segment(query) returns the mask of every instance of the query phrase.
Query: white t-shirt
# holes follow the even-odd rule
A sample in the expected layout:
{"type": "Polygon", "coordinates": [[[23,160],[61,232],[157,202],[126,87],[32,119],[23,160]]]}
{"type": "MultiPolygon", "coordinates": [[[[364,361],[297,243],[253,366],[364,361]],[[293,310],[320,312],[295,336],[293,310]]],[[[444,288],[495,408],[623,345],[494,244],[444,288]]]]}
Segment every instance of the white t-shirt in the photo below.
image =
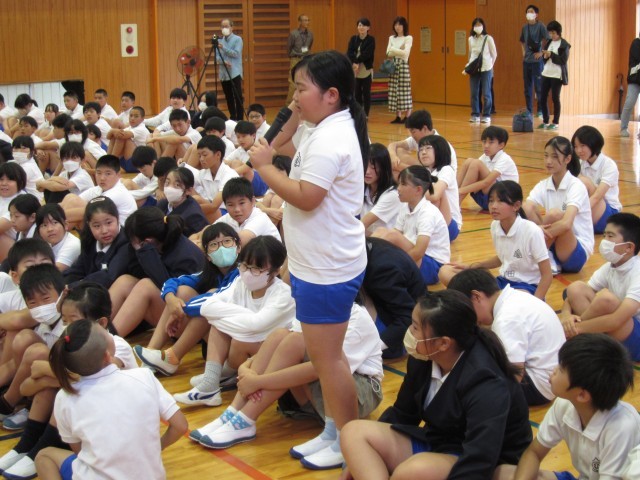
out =
{"type": "MultiPolygon", "coordinates": [[[[169,118],[171,113],[174,109],[170,106],[165,109],[165,110],[155,117],[153,117],[144,121],[145,125],[150,126],[156,126],[149,123],[151,122],[155,122],[154,120],[161,116],[165,119],[158,125],[156,129],[161,132],[171,131],[172,129],[169,118]]],[[[179,109],[186,112],[190,115],[188,109],[184,106],[179,109]]]]}
{"type": "Polygon", "coordinates": [[[44,112],[39,108],[35,106],[33,106],[29,112],[28,111],[27,116],[29,116],[35,119],[39,128],[45,121],[44,112]]]}
{"type": "Polygon", "coordinates": [[[500,269],[500,275],[510,281],[523,282],[536,285],[540,282],[541,276],[538,263],[549,258],[548,248],[545,243],[544,234],[541,228],[533,222],[522,218],[518,215],[514,223],[506,234],[497,220],[492,221],[490,229],[493,242],[496,253],[502,263],[500,269]]]}
{"type": "MultiPolygon", "coordinates": [[[[94,125],[98,127],[101,132],[101,139],[100,139],[104,144],[108,146],[110,142],[110,141],[107,137],[107,135],[111,129],[111,127],[105,119],[99,117],[98,121],[96,121],[94,125]]],[[[86,125],[88,125],[88,122],[85,122],[86,125]]]]}
{"type": "Polygon", "coordinates": [[[425,254],[442,264],[450,262],[450,243],[447,225],[439,209],[423,197],[411,212],[407,203],[402,203],[395,228],[403,233],[403,234],[411,243],[415,244],[419,236],[428,236],[430,239],[425,254]]]}
{"type": "Polygon", "coordinates": [[[459,200],[458,188],[455,171],[451,165],[447,165],[438,170],[431,171],[431,175],[437,177],[439,182],[444,182],[447,186],[445,193],[445,198],[448,203],[452,218],[457,224],[460,229],[462,226],[462,217],[459,200]]]}
{"type": "Polygon", "coordinates": [[[65,113],[72,117],[72,119],[82,119],[84,115],[83,109],[83,105],[77,104],[74,110],[66,110],[62,113],[65,113]]]}
{"type": "Polygon", "coordinates": [[[80,254],[81,248],[80,239],[73,235],[67,232],[61,241],[55,245],[51,245],[56,262],[70,267],[80,254]]]}
{"type": "Polygon", "coordinates": [[[87,139],[83,145],[84,150],[89,153],[97,160],[103,156],[108,153],[103,149],[102,149],[100,145],[89,139],[87,139]]]}
{"type": "Polygon", "coordinates": [[[602,153],[601,152],[591,166],[588,161],[581,160],[581,173],[592,181],[597,188],[602,182],[610,187],[605,194],[604,199],[611,207],[619,211],[622,210],[622,205],[619,199],[619,171],[616,162],[602,153]]]}
{"type": "Polygon", "coordinates": [[[102,117],[108,120],[112,120],[118,117],[118,116],[115,110],[109,104],[105,104],[105,105],[101,110],[101,117],[102,117]]]}
{"type": "MultiPolygon", "coordinates": [[[[551,78],[562,79],[562,73],[561,66],[553,63],[551,56],[545,62],[543,70],[541,74],[547,78],[551,78]]],[[[558,50],[561,44],[561,40],[558,40],[550,42],[546,49],[547,50],[553,53],[558,54],[558,50]]]]}
{"type": "Polygon", "coordinates": [[[236,149],[236,148],[233,142],[227,138],[225,133],[225,135],[221,138],[225,144],[225,157],[236,149]]]}
{"type": "Polygon", "coordinates": [[[5,313],[10,311],[21,310],[26,308],[26,303],[17,285],[16,289],[1,293],[0,294],[0,313],[5,313]]]}
{"type": "Polygon", "coordinates": [[[152,176],[152,178],[148,178],[144,174],[140,173],[131,180],[141,188],[134,190],[130,190],[131,195],[137,200],[144,199],[150,196],[154,195],[158,187],[158,180],[156,176],[152,176]]]}
{"type": "Polygon", "coordinates": [[[10,144],[10,146],[13,142],[13,139],[3,131],[0,131],[0,140],[2,140],[10,144]]]}
{"type": "Polygon", "coordinates": [[[364,226],[356,217],[361,208],[364,195],[364,177],[362,156],[352,117],[348,110],[343,110],[327,117],[314,127],[303,123],[293,141],[300,140],[291,167],[290,178],[299,181],[304,180],[327,191],[326,195],[318,207],[310,211],[304,211],[286,202],[284,209],[283,223],[288,250],[289,268],[292,274],[305,281],[316,284],[327,285],[349,281],[364,272],[367,262],[365,244],[364,226]]]}
{"type": "MultiPolygon", "coordinates": [[[[167,122],[169,118],[170,113],[173,111],[173,107],[168,106],[161,112],[155,116],[144,120],[144,124],[148,127],[159,127],[167,122]]],[[[170,124],[168,130],[171,130],[170,124]]],[[[165,131],[164,129],[160,131],[165,131]]],[[[127,119],[128,121],[128,116],[127,119]]]]}
{"type": "Polygon", "coordinates": [[[229,152],[225,156],[225,161],[230,161],[238,159],[245,163],[250,159],[248,152],[242,147],[238,147],[233,150],[229,152]]]}
{"type": "Polygon", "coordinates": [[[635,480],[640,478],[640,444],[633,449],[629,455],[627,465],[623,474],[622,480],[635,480]]]}
{"type": "MultiPolygon", "coordinates": [[[[196,130],[189,126],[187,132],[181,136],[187,137],[191,140],[186,142],[182,144],[185,149],[188,149],[191,145],[196,144],[200,141],[202,137],[200,133],[196,130]]],[[[165,136],[178,135],[174,130],[170,130],[166,131],[162,131],[161,136],[165,136]]]]}
{"type": "Polygon", "coordinates": [[[234,149],[237,144],[237,137],[235,133],[235,128],[237,124],[238,123],[233,120],[226,120],[225,123],[225,135],[234,145],[234,149]]]}
{"type": "Polygon", "coordinates": [[[111,199],[116,205],[119,215],[119,221],[120,225],[124,225],[126,220],[137,208],[137,204],[130,191],[123,185],[121,181],[118,181],[114,187],[106,191],[105,191],[99,186],[92,187],[81,194],[80,197],[86,202],[88,202],[94,198],[103,195],[111,199]]]}
{"type": "Polygon", "coordinates": [[[374,214],[378,219],[370,225],[367,231],[368,234],[373,233],[377,228],[382,227],[390,229],[394,227],[396,223],[398,214],[402,205],[399,199],[397,188],[393,187],[388,188],[386,191],[381,193],[376,204],[374,204],[370,194],[369,186],[365,186],[365,190],[364,201],[360,215],[362,219],[368,213],[374,214]]]}
{"type": "Polygon", "coordinates": [[[279,279],[275,278],[262,298],[254,299],[251,293],[239,275],[229,287],[211,296],[202,304],[201,313],[216,329],[228,335],[235,340],[252,343],[263,341],[275,328],[289,328],[295,316],[295,302],[291,295],[291,288],[279,279]]]}
{"type": "Polygon", "coordinates": [[[238,233],[244,230],[251,231],[255,236],[270,235],[281,241],[281,237],[278,230],[267,214],[258,208],[254,207],[249,217],[241,224],[234,220],[229,213],[227,213],[214,222],[216,223],[225,223],[231,226],[238,233]]]}
{"type": "Polygon", "coordinates": [[[583,430],[580,418],[574,406],[568,400],[557,398],[545,416],[537,435],[537,440],[546,448],[552,448],[563,440],[567,443],[574,468],[578,470],[580,480],[616,479],[621,477],[627,457],[632,448],[640,443],[640,417],[632,405],[621,401],[612,409],[607,411],[598,410],[583,430]]]}
{"type": "MultiPolygon", "coordinates": [[[[451,157],[451,166],[457,173],[457,155],[454,148],[450,142],[446,142],[449,144],[451,157]]],[[[418,144],[415,139],[411,136],[410,136],[404,140],[409,146],[409,151],[418,151],[418,144]]],[[[436,129],[432,129],[432,135],[439,135],[436,129]]]]}
{"type": "Polygon", "coordinates": [[[129,126],[129,117],[132,107],[127,110],[123,111],[118,115],[118,119],[126,126],[129,126]]]}
{"type": "MultiPolygon", "coordinates": [[[[640,257],[634,256],[623,264],[614,268],[610,262],[606,263],[593,273],[588,283],[591,288],[597,292],[606,288],[621,301],[628,298],[640,303],[640,257]]],[[[636,313],[640,313],[640,308],[636,313]]]]}
{"type": "Polygon", "coordinates": [[[44,196],[43,192],[38,191],[36,187],[37,182],[44,179],[43,175],[35,159],[33,158],[28,158],[25,162],[20,162],[13,160],[9,161],[17,163],[22,167],[26,174],[27,178],[27,182],[25,188],[26,192],[32,194],[41,202],[44,200],[44,196]]]}
{"type": "Polygon", "coordinates": [[[69,173],[65,169],[60,173],[60,177],[67,179],[74,183],[75,187],[70,188],[69,192],[78,195],[89,189],[94,187],[93,179],[86,170],[82,168],[79,168],[71,174],[71,178],[69,178],[69,173]]]}
{"type": "Polygon", "coordinates": [[[485,154],[481,155],[479,159],[486,165],[490,172],[496,171],[500,173],[499,177],[495,180],[498,181],[511,180],[517,183],[519,182],[519,176],[516,164],[509,155],[504,152],[504,150],[500,150],[492,159],[485,154]]]}
{"type": "Polygon", "coordinates": [[[109,365],[94,375],[83,377],[73,385],[79,394],[70,394],[61,389],[56,396],[54,412],[61,438],[68,443],[82,443],[82,448],[73,464],[73,478],[131,478],[162,479],[166,478],[161,456],[159,420],[168,421],[179,409],[171,395],[165,390],[149,369],[135,368],[120,371],[115,365],[109,365]],[[111,412],[107,416],[96,412],[111,412]]]}
{"type": "Polygon", "coordinates": [[[553,209],[557,209],[565,212],[568,206],[573,206],[577,208],[578,212],[574,220],[572,228],[575,235],[585,250],[588,256],[593,253],[594,241],[593,227],[589,197],[588,192],[584,184],[577,178],[567,171],[556,191],[552,177],[546,179],[539,182],[531,191],[527,200],[542,206],[547,210],[553,209]]]}
{"type": "MultiPolygon", "coordinates": [[[[208,201],[212,201],[217,194],[222,191],[226,183],[229,179],[239,177],[237,172],[223,162],[222,162],[214,178],[212,176],[210,169],[199,170],[196,178],[195,187],[196,192],[208,201]]],[[[221,204],[221,208],[225,208],[224,203],[221,204]]]]}
{"type": "Polygon", "coordinates": [[[265,120],[256,131],[256,140],[257,140],[263,137],[265,133],[269,130],[270,126],[265,120]]]}
{"type": "Polygon", "coordinates": [[[4,119],[5,120],[12,117],[18,117],[18,110],[8,105],[4,105],[6,106],[1,110],[0,111],[0,119],[4,119]]]}
{"type": "Polygon", "coordinates": [[[143,122],[136,127],[135,128],[130,126],[126,127],[123,131],[132,132],[133,136],[132,140],[136,146],[145,146],[147,140],[151,134],[143,122]]]}
{"type": "Polygon", "coordinates": [[[526,372],[529,376],[537,390],[545,397],[550,400],[554,398],[549,381],[550,376],[558,361],[558,351],[565,341],[562,325],[552,308],[543,301],[528,293],[513,288],[507,285],[500,294],[493,308],[493,314],[494,320],[491,328],[502,341],[509,359],[513,363],[523,363],[526,372]]]}
{"type": "Polygon", "coordinates": [[[13,281],[10,275],[4,272],[0,272],[0,294],[2,293],[14,291],[18,289],[18,287],[13,281]]]}
{"type": "MultiPolygon", "coordinates": [[[[12,200],[19,195],[27,193],[26,191],[22,190],[15,195],[8,197],[0,197],[0,217],[5,219],[10,222],[10,218],[9,205],[12,200]]],[[[4,233],[4,234],[13,240],[16,240],[17,233],[15,229],[12,227],[4,233]]]]}
{"type": "Polygon", "coordinates": [[[119,336],[111,334],[112,338],[114,339],[115,349],[115,358],[121,360],[123,364],[123,369],[127,370],[134,368],[138,368],[138,364],[135,358],[134,353],[131,346],[126,340],[119,336]]]}

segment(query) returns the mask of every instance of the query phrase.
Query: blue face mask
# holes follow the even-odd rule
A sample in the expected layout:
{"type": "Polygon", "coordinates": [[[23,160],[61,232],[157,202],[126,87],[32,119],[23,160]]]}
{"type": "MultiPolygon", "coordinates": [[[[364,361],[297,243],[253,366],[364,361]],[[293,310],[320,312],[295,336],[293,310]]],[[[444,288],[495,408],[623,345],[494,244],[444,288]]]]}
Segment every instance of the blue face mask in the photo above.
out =
{"type": "Polygon", "coordinates": [[[234,264],[237,258],[237,246],[229,247],[225,247],[221,245],[217,250],[208,254],[213,264],[218,267],[223,268],[228,267],[234,264]]]}

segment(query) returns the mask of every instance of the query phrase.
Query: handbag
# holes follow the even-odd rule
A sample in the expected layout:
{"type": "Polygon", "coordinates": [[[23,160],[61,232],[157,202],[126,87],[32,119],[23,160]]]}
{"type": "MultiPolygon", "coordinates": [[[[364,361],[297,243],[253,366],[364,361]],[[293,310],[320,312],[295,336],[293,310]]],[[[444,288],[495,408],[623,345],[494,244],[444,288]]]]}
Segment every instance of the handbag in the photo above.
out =
{"type": "Polygon", "coordinates": [[[484,40],[479,55],[474,60],[470,62],[465,66],[464,71],[469,75],[475,75],[481,73],[482,64],[483,58],[483,53],[484,47],[488,37],[487,35],[484,40]]]}
{"type": "Polygon", "coordinates": [[[525,108],[521,109],[513,116],[512,129],[513,132],[533,132],[533,118],[531,113],[525,108]]]}
{"type": "Polygon", "coordinates": [[[379,72],[383,74],[390,75],[394,73],[395,69],[395,64],[393,60],[388,58],[382,62],[382,63],[380,67],[379,72]]]}

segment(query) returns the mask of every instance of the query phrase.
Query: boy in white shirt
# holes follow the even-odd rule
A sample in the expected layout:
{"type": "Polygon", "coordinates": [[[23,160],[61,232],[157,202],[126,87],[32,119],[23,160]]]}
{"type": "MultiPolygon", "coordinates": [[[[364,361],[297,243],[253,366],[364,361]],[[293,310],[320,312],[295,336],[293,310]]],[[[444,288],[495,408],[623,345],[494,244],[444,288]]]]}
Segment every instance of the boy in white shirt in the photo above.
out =
{"type": "Polygon", "coordinates": [[[15,119],[14,122],[17,121],[16,117],[18,114],[17,110],[9,105],[8,106],[5,102],[4,96],[0,93],[0,122],[4,130],[7,131],[11,126],[9,123],[9,119],[15,119]]]}
{"type": "Polygon", "coordinates": [[[43,140],[35,134],[38,128],[37,121],[33,117],[25,116],[20,118],[17,131],[19,136],[25,136],[29,137],[33,140],[36,150],[43,141],[43,140]]]}
{"type": "Polygon", "coordinates": [[[579,334],[600,332],[605,333],[619,341],[626,347],[634,361],[640,361],[640,259],[637,255],[640,250],[640,218],[630,213],[618,213],[609,217],[599,249],[600,253],[607,262],[595,272],[587,283],[580,281],[573,282],[566,290],[566,298],[560,316],[566,337],[571,338],[579,334]]]}
{"type": "Polygon", "coordinates": [[[26,192],[34,195],[41,203],[44,198],[42,192],[37,189],[37,182],[43,179],[43,175],[35,159],[36,151],[32,138],[27,136],[19,136],[14,139],[12,146],[13,162],[17,163],[23,169],[26,174],[26,184],[25,188],[26,192]]]}
{"type": "MultiPolygon", "coordinates": [[[[225,153],[233,152],[237,147],[226,137],[225,132],[226,128],[224,120],[218,117],[212,117],[206,120],[202,136],[210,135],[214,135],[222,139],[225,144],[225,153]]],[[[185,163],[197,169],[200,165],[197,150],[197,144],[192,144],[187,151],[185,155],[182,159],[182,163],[185,163]]]]}
{"type": "Polygon", "coordinates": [[[159,156],[175,157],[176,159],[180,159],[184,157],[189,147],[193,144],[197,144],[201,137],[200,133],[193,129],[190,124],[189,114],[183,110],[173,110],[169,116],[169,121],[171,125],[171,130],[162,132],[157,136],[155,135],[147,139],[147,144],[152,145],[156,150],[159,156]]]}
{"type": "MultiPolygon", "coordinates": [[[[388,147],[389,152],[395,177],[407,166],[420,164],[417,157],[418,145],[421,139],[429,135],[439,135],[433,124],[430,112],[423,110],[416,110],[407,119],[405,123],[406,128],[409,130],[410,136],[404,140],[390,143],[388,147]]],[[[449,143],[451,154],[451,166],[457,172],[457,156],[453,146],[449,143]]]]}
{"type": "Polygon", "coordinates": [[[540,464],[554,446],[564,439],[571,454],[573,466],[579,473],[579,478],[589,480],[621,478],[629,452],[640,442],[640,417],[633,406],[620,400],[633,384],[633,366],[626,351],[618,342],[603,334],[586,334],[569,339],[558,352],[559,363],[550,378],[551,390],[558,397],[545,416],[539,428],[537,436],[521,457],[518,466],[502,465],[495,471],[494,480],[541,478],[547,479],[576,480],[570,472],[551,472],[540,469],[540,464]]]}
{"type": "Polygon", "coordinates": [[[489,271],[477,267],[459,272],[451,280],[447,288],[459,291],[469,297],[475,309],[479,326],[488,327],[498,336],[505,348],[509,361],[521,370],[520,383],[528,405],[533,406],[546,404],[554,399],[548,380],[556,365],[558,352],[564,341],[561,324],[552,308],[543,301],[525,291],[515,289],[508,285],[501,291],[495,278],[489,271]]]}
{"type": "Polygon", "coordinates": [[[129,118],[130,112],[133,106],[135,106],[135,94],[130,91],[124,91],[121,96],[121,110],[116,119],[114,119],[111,123],[112,128],[122,129],[129,126],[129,118]]]}
{"type": "Polygon", "coordinates": [[[174,88],[170,93],[170,105],[159,114],[151,118],[145,120],[145,126],[156,129],[160,132],[171,130],[169,115],[175,110],[182,110],[188,113],[188,111],[185,106],[187,99],[187,95],[185,91],[180,88],[174,88]]]}
{"type": "Polygon", "coordinates": [[[135,149],[131,158],[132,163],[140,173],[132,179],[125,179],[121,181],[130,192],[139,207],[144,205],[153,207],[156,203],[155,193],[158,188],[158,178],[154,175],[154,171],[157,160],[157,155],[154,149],[148,146],[140,146],[135,149]]]}
{"type": "Polygon", "coordinates": [[[66,142],[60,149],[60,156],[63,166],[63,170],[59,176],[54,176],[36,182],[36,188],[44,193],[46,203],[59,203],[64,197],[68,193],[79,195],[90,188],[94,187],[93,179],[81,165],[85,155],[84,149],[80,143],[76,142],[66,142]]]}
{"type": "Polygon", "coordinates": [[[257,171],[253,168],[249,162],[249,150],[255,143],[257,138],[257,131],[255,125],[251,122],[241,120],[237,122],[236,126],[234,130],[236,135],[239,146],[228,154],[225,159],[225,163],[234,168],[239,175],[249,180],[253,187],[254,194],[259,197],[263,197],[270,187],[264,182],[257,171]]]}
{"type": "Polygon", "coordinates": [[[457,173],[457,179],[459,190],[459,198],[460,204],[469,193],[476,203],[484,210],[488,210],[488,191],[496,181],[509,180],[519,183],[519,176],[516,165],[512,158],[503,151],[508,141],[508,133],[505,129],[495,126],[491,126],[484,129],[481,135],[484,153],[479,159],[473,158],[468,158],[457,173]]]}
{"type": "Polygon", "coordinates": [[[105,121],[111,125],[113,120],[117,119],[118,115],[114,109],[108,103],[108,94],[105,89],[99,88],[94,93],[94,101],[100,105],[101,109],[101,116],[105,121]]]}
{"type": "Polygon", "coordinates": [[[136,147],[144,146],[149,138],[150,133],[144,124],[145,111],[142,107],[134,106],[129,111],[128,122],[129,126],[122,129],[118,128],[112,128],[107,135],[111,141],[107,152],[121,158],[121,166],[126,172],[131,173],[135,171],[135,167],[130,162],[131,158],[136,147]]]}
{"type": "Polygon", "coordinates": [[[78,196],[70,194],[65,197],[61,204],[64,210],[69,224],[75,226],[79,226],[82,222],[84,211],[88,202],[94,198],[103,195],[110,198],[116,204],[119,215],[120,225],[123,225],[130,214],[137,210],[137,205],[132,195],[125,187],[120,180],[120,168],[119,159],[112,155],[105,155],[99,159],[96,165],[95,174],[97,186],[87,190],[78,196]]]}
{"type": "Polygon", "coordinates": [[[83,106],[79,104],[79,98],[77,93],[73,91],[69,90],[63,94],[63,98],[66,109],[65,113],[72,117],[72,119],[76,119],[83,120],[83,106]]]}
{"type": "Polygon", "coordinates": [[[248,106],[248,117],[249,121],[255,125],[256,129],[256,140],[262,138],[271,126],[266,122],[266,111],[263,105],[255,103],[248,106]]]}
{"type": "Polygon", "coordinates": [[[111,125],[101,116],[101,106],[96,102],[88,102],[83,107],[83,111],[86,125],[95,125],[101,132],[101,140],[108,148],[110,141],[108,134],[111,129],[111,125]]]}

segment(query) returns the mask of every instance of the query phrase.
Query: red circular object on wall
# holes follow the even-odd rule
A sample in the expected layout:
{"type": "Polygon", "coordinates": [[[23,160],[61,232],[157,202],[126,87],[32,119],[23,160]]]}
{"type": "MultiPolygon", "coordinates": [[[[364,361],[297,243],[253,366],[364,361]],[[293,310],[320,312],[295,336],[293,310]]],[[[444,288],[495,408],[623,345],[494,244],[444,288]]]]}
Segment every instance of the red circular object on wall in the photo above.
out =
{"type": "Polygon", "coordinates": [[[133,32],[133,28],[131,27],[127,27],[126,31],[128,32],[126,33],[131,33],[133,32]]]}
{"type": "Polygon", "coordinates": [[[126,51],[128,54],[132,54],[134,51],[134,50],[133,46],[130,45],[126,47],[126,51]]]}

